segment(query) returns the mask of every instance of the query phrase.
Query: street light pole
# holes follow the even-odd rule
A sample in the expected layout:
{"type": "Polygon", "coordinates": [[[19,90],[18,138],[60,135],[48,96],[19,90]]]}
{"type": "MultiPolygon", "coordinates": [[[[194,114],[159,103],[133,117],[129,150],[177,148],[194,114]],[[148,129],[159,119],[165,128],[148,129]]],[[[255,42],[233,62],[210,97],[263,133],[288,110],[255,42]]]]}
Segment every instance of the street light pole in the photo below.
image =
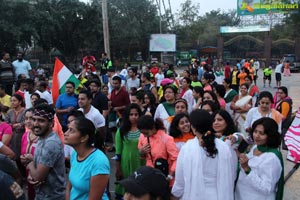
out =
{"type": "Polygon", "coordinates": [[[109,34],[108,20],[107,9],[107,0],[102,0],[102,10],[103,24],[103,28],[104,44],[104,49],[107,54],[108,58],[112,59],[111,58],[110,53],[109,34]]]}

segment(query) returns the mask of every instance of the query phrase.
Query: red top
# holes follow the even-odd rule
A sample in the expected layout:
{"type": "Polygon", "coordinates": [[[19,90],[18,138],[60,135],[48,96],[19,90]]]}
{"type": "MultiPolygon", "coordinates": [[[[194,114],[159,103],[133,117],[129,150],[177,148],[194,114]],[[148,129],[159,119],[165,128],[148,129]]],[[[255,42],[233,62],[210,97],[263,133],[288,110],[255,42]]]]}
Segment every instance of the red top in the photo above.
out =
{"type": "MultiPolygon", "coordinates": [[[[111,95],[111,103],[112,107],[128,106],[126,105],[130,104],[129,94],[128,93],[124,88],[123,86],[118,92],[114,89],[112,90],[111,95]]],[[[122,111],[119,112],[122,113],[122,111]]]]}
{"type": "Polygon", "coordinates": [[[96,60],[94,56],[85,56],[82,61],[82,64],[87,72],[92,71],[90,72],[95,72],[96,70],[95,64],[96,60]]]}
{"type": "Polygon", "coordinates": [[[159,71],[158,67],[154,66],[156,67],[152,67],[150,70],[150,71],[153,75],[155,78],[155,76],[158,72],[159,71]]]}
{"type": "Polygon", "coordinates": [[[231,71],[229,65],[226,65],[224,69],[225,75],[224,73],[225,77],[226,78],[230,78],[231,71]]]}

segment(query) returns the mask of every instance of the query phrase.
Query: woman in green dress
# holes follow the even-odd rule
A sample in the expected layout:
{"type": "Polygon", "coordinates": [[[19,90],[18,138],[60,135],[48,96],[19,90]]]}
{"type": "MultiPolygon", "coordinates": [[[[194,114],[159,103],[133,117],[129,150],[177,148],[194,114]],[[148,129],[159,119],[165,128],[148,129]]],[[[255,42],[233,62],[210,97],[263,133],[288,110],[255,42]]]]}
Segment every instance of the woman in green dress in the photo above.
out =
{"type": "MultiPolygon", "coordinates": [[[[123,114],[122,124],[116,133],[116,154],[117,158],[116,163],[116,177],[117,181],[127,178],[130,175],[141,166],[145,163],[140,159],[140,155],[137,147],[140,134],[140,132],[137,127],[137,122],[141,115],[141,110],[139,105],[133,103],[128,106],[123,114]]],[[[116,184],[115,188],[116,200],[121,199],[125,193],[125,189],[119,184],[116,184]]]]}

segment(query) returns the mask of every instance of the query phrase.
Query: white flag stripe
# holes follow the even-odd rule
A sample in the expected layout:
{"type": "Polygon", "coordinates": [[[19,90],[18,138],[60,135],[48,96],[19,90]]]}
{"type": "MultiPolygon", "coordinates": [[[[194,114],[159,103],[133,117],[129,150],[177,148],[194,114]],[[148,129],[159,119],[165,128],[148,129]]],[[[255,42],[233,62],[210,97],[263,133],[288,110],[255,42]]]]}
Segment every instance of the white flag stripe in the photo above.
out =
{"type": "Polygon", "coordinates": [[[60,71],[59,71],[58,75],[59,85],[59,89],[67,82],[72,75],[72,72],[65,66],[64,65],[60,71]]]}
{"type": "Polygon", "coordinates": [[[294,162],[299,162],[299,160],[296,160],[300,158],[300,134],[299,136],[300,130],[300,125],[299,127],[300,121],[300,112],[298,112],[297,111],[296,116],[293,121],[286,134],[284,139],[289,151],[288,152],[287,159],[288,159],[294,162]]]}

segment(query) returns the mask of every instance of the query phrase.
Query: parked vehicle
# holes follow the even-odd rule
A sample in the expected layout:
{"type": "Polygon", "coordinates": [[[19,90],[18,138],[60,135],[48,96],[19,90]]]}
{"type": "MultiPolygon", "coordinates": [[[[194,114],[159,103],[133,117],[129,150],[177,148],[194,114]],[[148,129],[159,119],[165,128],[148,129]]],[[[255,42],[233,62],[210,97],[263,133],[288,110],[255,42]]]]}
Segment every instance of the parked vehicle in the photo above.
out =
{"type": "Polygon", "coordinates": [[[288,61],[289,61],[290,65],[290,71],[293,72],[299,72],[300,70],[300,62],[299,58],[296,57],[295,54],[285,54],[282,59],[283,64],[284,63],[288,61]]]}

